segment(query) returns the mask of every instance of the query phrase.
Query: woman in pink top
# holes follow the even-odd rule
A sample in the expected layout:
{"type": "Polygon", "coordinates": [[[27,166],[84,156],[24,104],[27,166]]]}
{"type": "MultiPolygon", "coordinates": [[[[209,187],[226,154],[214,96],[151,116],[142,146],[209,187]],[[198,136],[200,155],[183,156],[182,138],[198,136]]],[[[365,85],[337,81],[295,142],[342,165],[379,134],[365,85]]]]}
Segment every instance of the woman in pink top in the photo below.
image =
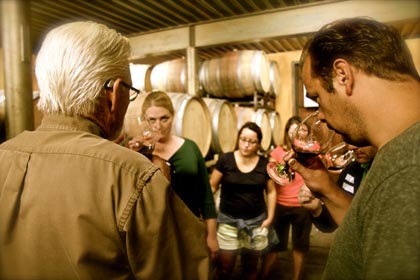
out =
{"type": "MultiPolygon", "coordinates": [[[[297,199],[299,191],[304,183],[303,179],[297,172],[291,175],[291,181],[281,185],[276,184],[277,196],[277,201],[273,225],[279,239],[279,243],[268,248],[263,260],[262,272],[261,279],[267,279],[272,266],[277,257],[277,253],[281,251],[286,251],[288,247],[289,231],[291,225],[292,229],[293,257],[293,279],[301,279],[303,264],[306,253],[309,249],[311,227],[312,223],[309,211],[301,206],[297,199]]],[[[283,162],[283,157],[286,152],[291,149],[291,137],[301,120],[299,117],[295,116],[289,119],[285,127],[283,146],[279,146],[270,153],[270,161],[283,162]]]]}

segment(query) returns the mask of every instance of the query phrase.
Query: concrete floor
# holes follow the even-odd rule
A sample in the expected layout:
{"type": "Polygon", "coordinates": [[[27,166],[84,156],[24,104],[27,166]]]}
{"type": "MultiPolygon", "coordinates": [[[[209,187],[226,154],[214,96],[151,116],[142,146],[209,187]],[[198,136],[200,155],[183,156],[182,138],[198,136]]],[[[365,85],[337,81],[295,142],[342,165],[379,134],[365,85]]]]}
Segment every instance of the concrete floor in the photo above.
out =
{"type": "MultiPolygon", "coordinates": [[[[334,233],[323,233],[319,231],[312,225],[311,238],[311,246],[306,258],[302,280],[317,280],[321,278],[328,254],[331,243],[334,237],[334,233]]],[[[278,256],[277,261],[270,274],[269,280],[284,280],[292,278],[292,258],[291,249],[290,251],[279,253],[278,256]]],[[[242,280],[240,272],[241,271],[240,260],[237,260],[237,264],[233,278],[233,280],[242,280]]]]}

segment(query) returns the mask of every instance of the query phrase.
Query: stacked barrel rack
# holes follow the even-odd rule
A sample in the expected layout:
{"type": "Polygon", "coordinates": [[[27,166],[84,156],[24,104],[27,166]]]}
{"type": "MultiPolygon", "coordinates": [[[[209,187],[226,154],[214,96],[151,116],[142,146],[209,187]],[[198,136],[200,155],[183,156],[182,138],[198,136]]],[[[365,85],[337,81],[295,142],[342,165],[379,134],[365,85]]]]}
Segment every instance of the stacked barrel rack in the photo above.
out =
{"type": "MultiPolygon", "coordinates": [[[[132,72],[133,84],[140,79],[140,87],[147,91],[154,90],[163,90],[170,96],[176,112],[173,127],[174,134],[191,139],[197,143],[204,157],[210,158],[218,154],[234,150],[237,140],[237,131],[246,121],[254,121],[261,127],[263,134],[261,146],[261,153],[265,153],[273,146],[280,145],[280,116],[275,110],[275,100],[279,92],[280,77],[277,62],[268,60],[264,52],[251,50],[227,52],[222,56],[203,61],[199,68],[199,79],[200,91],[195,95],[187,94],[186,77],[186,61],[182,59],[171,60],[151,66],[140,77],[132,72]]],[[[144,95],[129,106],[128,114],[139,114],[144,95]]]]}

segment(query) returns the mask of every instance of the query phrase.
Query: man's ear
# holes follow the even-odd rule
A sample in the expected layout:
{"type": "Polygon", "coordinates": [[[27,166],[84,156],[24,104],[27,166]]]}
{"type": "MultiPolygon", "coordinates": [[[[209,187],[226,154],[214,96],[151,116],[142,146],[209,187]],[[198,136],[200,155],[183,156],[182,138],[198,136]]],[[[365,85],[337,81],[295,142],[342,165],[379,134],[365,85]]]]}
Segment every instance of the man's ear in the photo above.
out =
{"type": "Polygon", "coordinates": [[[333,63],[333,67],[337,81],[338,84],[345,87],[347,95],[351,95],[354,79],[352,69],[349,63],[344,59],[338,58],[340,59],[336,59],[333,63]]]}
{"type": "Polygon", "coordinates": [[[122,80],[121,78],[117,78],[119,79],[109,81],[106,86],[107,92],[107,103],[109,107],[110,112],[114,112],[116,109],[118,97],[119,98],[121,97],[121,93],[118,92],[121,91],[121,84],[120,84],[122,80]]]}

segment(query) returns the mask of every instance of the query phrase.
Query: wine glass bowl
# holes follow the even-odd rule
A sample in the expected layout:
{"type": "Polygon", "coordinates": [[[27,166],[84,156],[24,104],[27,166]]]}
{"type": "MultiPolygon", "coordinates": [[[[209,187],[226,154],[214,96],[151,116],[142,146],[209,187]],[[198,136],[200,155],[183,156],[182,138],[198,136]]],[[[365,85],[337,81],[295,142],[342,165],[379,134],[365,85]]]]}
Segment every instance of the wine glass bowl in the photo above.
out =
{"type": "Polygon", "coordinates": [[[294,176],[294,172],[290,171],[287,163],[285,164],[277,162],[269,162],[266,167],[268,175],[273,179],[273,181],[279,185],[283,186],[288,184],[293,180],[294,176]]]}
{"type": "Polygon", "coordinates": [[[151,156],[155,146],[156,140],[156,133],[148,123],[141,120],[140,116],[133,115],[125,116],[124,123],[124,146],[141,153],[147,156],[151,156]]]}
{"type": "Polygon", "coordinates": [[[304,119],[297,127],[293,133],[292,138],[292,148],[296,153],[298,158],[309,158],[326,152],[330,148],[335,132],[328,128],[327,124],[323,121],[318,119],[318,113],[320,112],[316,111],[304,119]]]}
{"type": "Polygon", "coordinates": [[[349,149],[347,143],[343,142],[341,142],[336,145],[332,147],[325,153],[324,158],[325,163],[326,167],[330,170],[340,170],[342,169],[355,159],[354,151],[349,149]]]}
{"type": "MultiPolygon", "coordinates": [[[[326,123],[318,119],[319,112],[317,111],[308,116],[301,122],[300,122],[291,135],[292,148],[296,155],[296,159],[301,163],[305,165],[310,165],[311,160],[321,154],[324,154],[330,147],[335,134],[333,130],[329,129],[326,123]]],[[[292,171],[287,163],[272,162],[272,163],[267,164],[267,171],[270,177],[279,185],[285,185],[294,179],[294,172],[292,171]]]]}

